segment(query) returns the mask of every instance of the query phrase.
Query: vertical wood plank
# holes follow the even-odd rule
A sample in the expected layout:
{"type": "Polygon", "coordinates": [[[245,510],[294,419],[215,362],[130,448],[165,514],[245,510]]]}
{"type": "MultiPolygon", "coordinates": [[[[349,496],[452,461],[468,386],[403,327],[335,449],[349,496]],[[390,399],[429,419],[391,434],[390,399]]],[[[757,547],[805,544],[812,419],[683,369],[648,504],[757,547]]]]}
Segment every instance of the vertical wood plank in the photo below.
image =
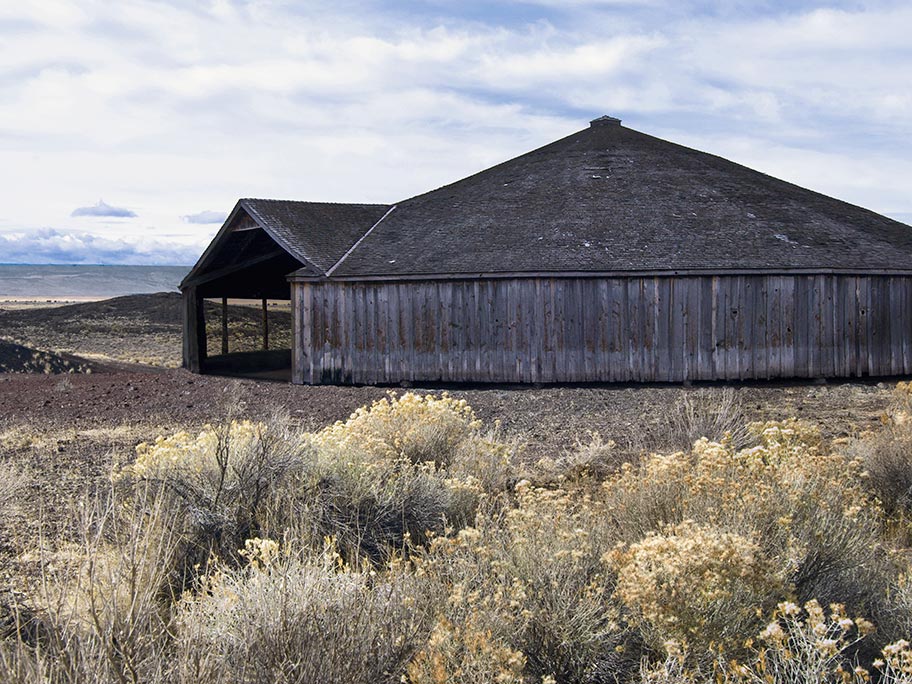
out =
{"type": "Polygon", "coordinates": [[[781,317],[781,285],[782,277],[777,275],[765,277],[766,287],[766,312],[768,355],[767,378],[776,377],[781,377],[782,338],[781,317]]]}
{"type": "Polygon", "coordinates": [[[301,356],[300,361],[300,373],[301,383],[314,384],[313,369],[313,285],[306,283],[298,283],[301,315],[299,324],[301,356]]]}
{"type": "Polygon", "coordinates": [[[730,321],[728,291],[729,293],[731,279],[713,276],[713,306],[715,311],[714,324],[714,369],[715,379],[729,379],[727,367],[728,362],[730,321]]]}
{"type": "Polygon", "coordinates": [[[649,342],[647,334],[648,318],[646,314],[646,301],[649,296],[645,278],[634,278],[627,281],[627,291],[629,299],[630,323],[630,329],[634,336],[630,341],[631,380],[643,381],[647,379],[645,365],[649,342]]]}
{"type": "Polygon", "coordinates": [[[753,351],[753,357],[752,361],[753,373],[752,377],[759,379],[767,379],[769,375],[768,367],[769,353],[769,329],[767,315],[767,305],[766,278],[762,276],[752,276],[753,288],[753,296],[751,301],[752,319],[751,335],[749,343],[753,351]]]}
{"type": "Polygon", "coordinates": [[[627,368],[627,358],[624,346],[624,299],[622,293],[622,283],[618,278],[598,282],[597,294],[599,318],[597,327],[598,339],[596,360],[597,370],[596,378],[600,381],[618,382],[623,381],[627,368]]]}
{"type": "Polygon", "coordinates": [[[791,276],[783,276],[780,281],[781,295],[781,314],[780,331],[782,348],[780,361],[782,378],[791,378],[795,376],[795,344],[794,340],[795,312],[795,279],[791,276]]]}
{"type": "Polygon", "coordinates": [[[683,335],[685,327],[683,305],[684,301],[681,281],[677,278],[663,278],[662,283],[666,306],[668,312],[667,321],[668,328],[666,334],[668,355],[667,364],[668,379],[677,382],[683,381],[684,340],[683,335]]]}
{"type": "Polygon", "coordinates": [[[794,345],[793,352],[795,377],[809,377],[808,360],[809,328],[810,330],[809,319],[810,314],[807,303],[808,299],[809,276],[794,276],[794,324],[793,335],[794,345]]]}
{"type": "Polygon", "coordinates": [[[900,332],[902,336],[903,372],[904,375],[912,374],[912,279],[907,276],[902,276],[900,288],[902,292],[902,306],[900,310],[900,323],[901,327],[900,332]]]}
{"type": "Polygon", "coordinates": [[[715,364],[714,360],[715,348],[715,323],[716,317],[714,287],[715,287],[715,277],[702,277],[700,281],[698,294],[699,300],[699,355],[697,361],[699,371],[697,377],[701,380],[715,380],[715,364]]]}
{"type": "Polygon", "coordinates": [[[875,365],[875,372],[879,375],[889,375],[891,366],[889,306],[889,295],[887,291],[888,279],[883,276],[873,276],[872,281],[872,295],[871,300],[874,316],[872,327],[876,342],[875,348],[877,356],[877,361],[875,365]]]}
{"type": "Polygon", "coordinates": [[[538,343],[539,337],[536,333],[536,328],[539,324],[537,320],[539,311],[540,279],[536,278],[524,283],[522,301],[522,336],[523,340],[522,353],[524,358],[523,373],[523,383],[532,383],[537,381],[539,356],[538,343]]]}
{"type": "Polygon", "coordinates": [[[658,315],[658,296],[656,278],[642,278],[642,284],[643,290],[640,305],[642,337],[643,341],[640,348],[641,364],[641,381],[656,381],[656,370],[658,355],[657,325],[658,315]]]}

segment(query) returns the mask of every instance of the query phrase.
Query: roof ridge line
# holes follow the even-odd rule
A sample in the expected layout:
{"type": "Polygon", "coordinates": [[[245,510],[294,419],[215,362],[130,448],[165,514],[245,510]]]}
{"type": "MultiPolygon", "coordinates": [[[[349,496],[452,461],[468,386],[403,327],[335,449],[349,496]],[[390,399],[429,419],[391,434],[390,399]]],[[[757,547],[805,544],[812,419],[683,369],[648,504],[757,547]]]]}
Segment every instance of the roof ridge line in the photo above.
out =
{"type": "Polygon", "coordinates": [[[378,225],[384,221],[386,217],[396,209],[398,205],[394,204],[388,209],[384,215],[359,238],[331,268],[326,271],[326,277],[331,277],[333,273],[345,260],[370,234],[378,225]]]}
{"type": "Polygon", "coordinates": [[[257,202],[280,203],[319,205],[329,205],[351,207],[389,207],[389,204],[380,202],[373,203],[369,202],[342,202],[286,199],[258,197],[246,197],[238,199],[241,201],[252,201],[257,202]]]}

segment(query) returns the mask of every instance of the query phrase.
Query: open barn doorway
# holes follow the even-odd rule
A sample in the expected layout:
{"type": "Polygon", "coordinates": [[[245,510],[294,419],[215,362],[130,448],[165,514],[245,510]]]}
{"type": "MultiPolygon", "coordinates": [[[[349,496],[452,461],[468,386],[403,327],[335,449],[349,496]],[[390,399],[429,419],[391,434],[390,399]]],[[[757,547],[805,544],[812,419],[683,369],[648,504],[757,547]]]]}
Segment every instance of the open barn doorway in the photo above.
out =
{"type": "Polygon", "coordinates": [[[202,371],[211,374],[257,378],[291,382],[291,338],[292,332],[290,299],[247,299],[222,297],[204,300],[206,332],[206,360],[202,371]]]}
{"type": "Polygon", "coordinates": [[[181,285],[184,301],[184,365],[192,372],[291,381],[292,316],[289,284],[285,276],[301,267],[301,263],[243,211],[239,211],[228,221],[207,252],[181,285]]]}

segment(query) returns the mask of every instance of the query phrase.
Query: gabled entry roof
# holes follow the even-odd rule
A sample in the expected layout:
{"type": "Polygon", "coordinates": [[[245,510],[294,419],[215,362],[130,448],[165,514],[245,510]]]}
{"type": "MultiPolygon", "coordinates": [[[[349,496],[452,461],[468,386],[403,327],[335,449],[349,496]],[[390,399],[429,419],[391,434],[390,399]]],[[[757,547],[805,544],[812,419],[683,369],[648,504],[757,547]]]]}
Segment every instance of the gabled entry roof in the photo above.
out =
{"type": "Polygon", "coordinates": [[[216,236],[180,286],[191,285],[234,266],[243,267],[245,263],[258,263],[269,256],[269,250],[281,249],[299,263],[290,269],[307,276],[316,277],[324,275],[345,253],[390,208],[384,205],[323,203],[249,198],[239,200],[216,236]],[[248,236],[254,229],[259,229],[267,236],[258,240],[248,236]],[[271,248],[263,246],[263,239],[272,244],[271,248]]]}

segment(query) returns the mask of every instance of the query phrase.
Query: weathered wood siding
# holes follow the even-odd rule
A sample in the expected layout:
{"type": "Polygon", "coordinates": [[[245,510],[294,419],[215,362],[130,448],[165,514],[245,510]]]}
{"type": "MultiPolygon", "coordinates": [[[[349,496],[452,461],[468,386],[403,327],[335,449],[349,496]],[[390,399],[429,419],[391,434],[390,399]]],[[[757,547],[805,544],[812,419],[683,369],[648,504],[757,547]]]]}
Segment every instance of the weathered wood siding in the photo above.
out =
{"type": "Polygon", "coordinates": [[[912,276],[789,275],[718,276],[599,278],[541,278],[392,282],[295,282],[292,293],[295,315],[294,382],[374,384],[427,381],[538,383],[768,379],[896,375],[912,373],[912,276]]]}

